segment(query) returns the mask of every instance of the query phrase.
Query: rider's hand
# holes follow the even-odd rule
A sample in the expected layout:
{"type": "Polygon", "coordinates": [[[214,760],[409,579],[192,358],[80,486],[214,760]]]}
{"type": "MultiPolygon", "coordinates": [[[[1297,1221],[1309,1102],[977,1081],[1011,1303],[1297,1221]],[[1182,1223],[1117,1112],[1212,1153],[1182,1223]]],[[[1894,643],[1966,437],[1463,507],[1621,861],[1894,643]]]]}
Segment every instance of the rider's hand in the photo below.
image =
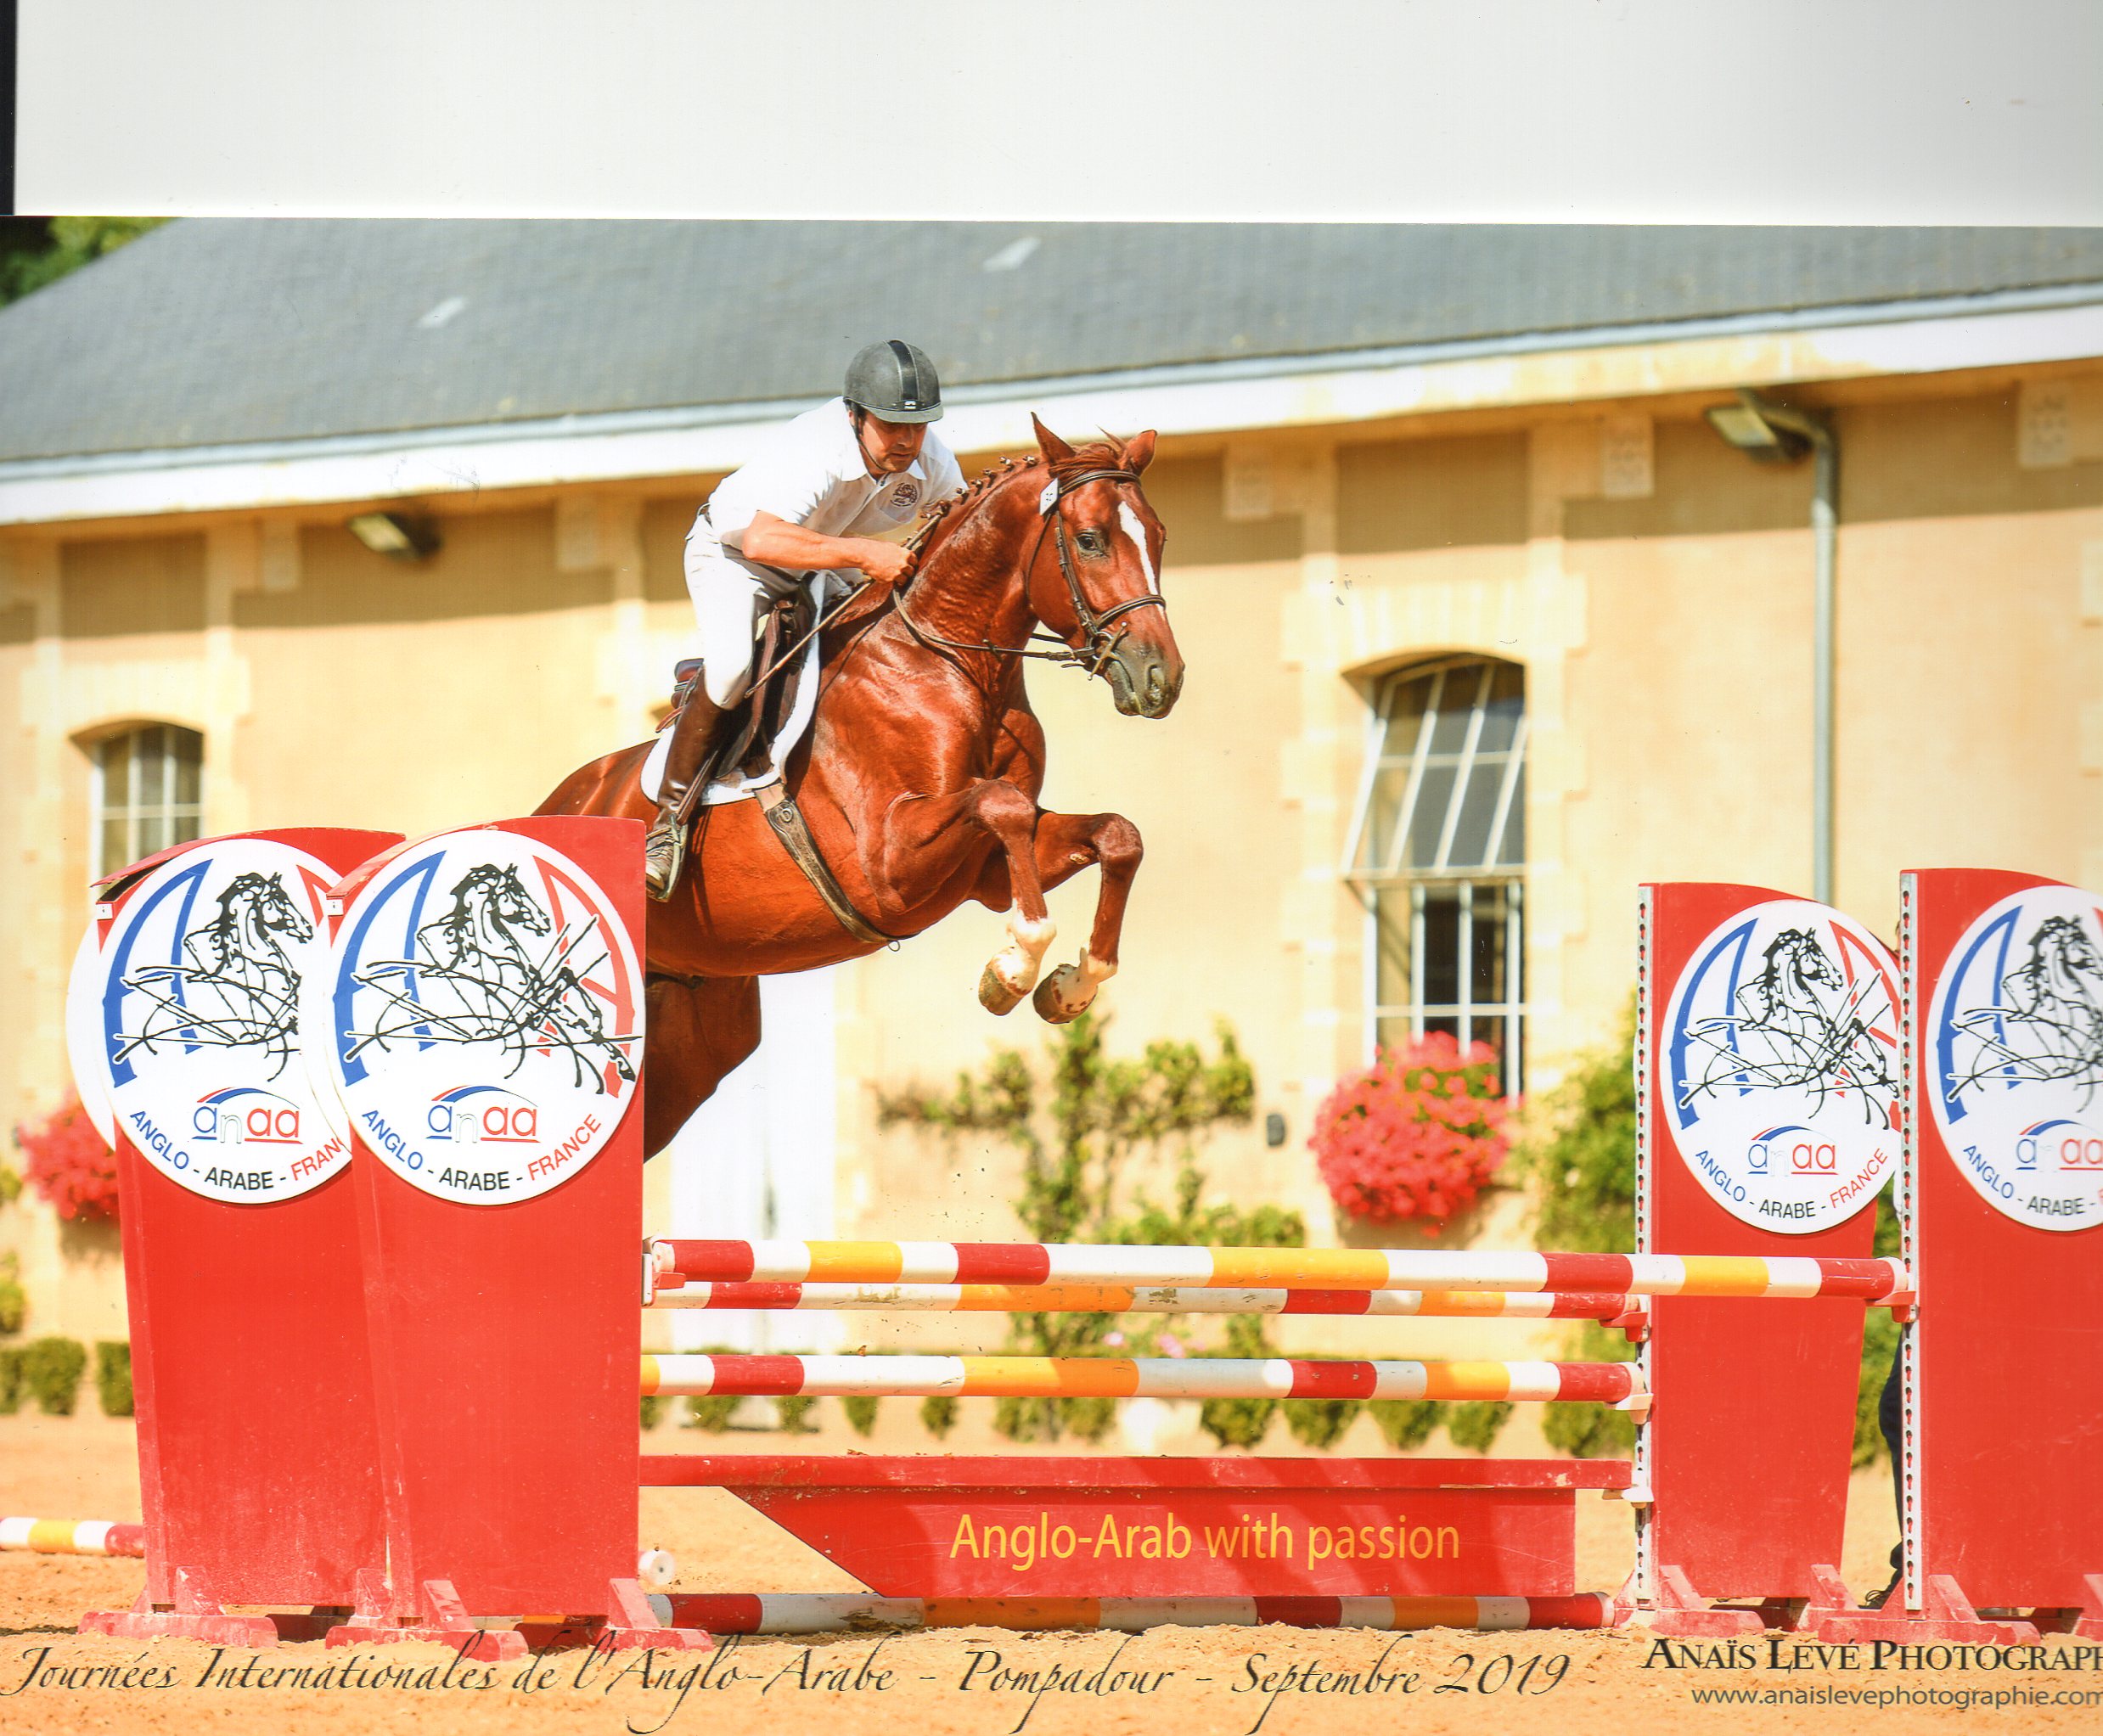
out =
{"type": "Polygon", "coordinates": [[[863,539],[855,565],[870,581],[881,584],[896,584],[902,581],[911,575],[914,563],[914,555],[911,550],[897,545],[874,539],[863,539]]]}

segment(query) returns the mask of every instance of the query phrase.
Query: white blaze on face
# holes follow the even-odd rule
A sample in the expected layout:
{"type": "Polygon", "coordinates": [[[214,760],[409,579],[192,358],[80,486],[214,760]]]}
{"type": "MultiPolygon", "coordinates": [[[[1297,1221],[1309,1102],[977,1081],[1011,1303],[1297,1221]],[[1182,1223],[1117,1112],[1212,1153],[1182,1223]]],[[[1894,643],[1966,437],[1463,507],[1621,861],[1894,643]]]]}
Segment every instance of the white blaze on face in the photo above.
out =
{"type": "Polygon", "coordinates": [[[1144,528],[1128,501],[1120,501],[1118,507],[1119,521],[1137,549],[1150,594],[1161,595],[1158,581],[1151,560],[1144,528]]]}

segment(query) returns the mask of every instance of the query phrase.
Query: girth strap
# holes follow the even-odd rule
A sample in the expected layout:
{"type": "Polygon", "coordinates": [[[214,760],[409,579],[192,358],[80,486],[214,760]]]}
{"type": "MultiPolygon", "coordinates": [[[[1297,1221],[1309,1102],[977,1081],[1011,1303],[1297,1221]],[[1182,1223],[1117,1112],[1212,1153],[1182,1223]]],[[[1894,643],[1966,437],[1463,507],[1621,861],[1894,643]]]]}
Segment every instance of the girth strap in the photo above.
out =
{"type": "Polygon", "coordinates": [[[889,935],[868,922],[853,906],[816,846],[798,806],[780,782],[761,788],[755,794],[772,829],[835,919],[855,938],[869,945],[887,946],[903,937],[889,935]]]}

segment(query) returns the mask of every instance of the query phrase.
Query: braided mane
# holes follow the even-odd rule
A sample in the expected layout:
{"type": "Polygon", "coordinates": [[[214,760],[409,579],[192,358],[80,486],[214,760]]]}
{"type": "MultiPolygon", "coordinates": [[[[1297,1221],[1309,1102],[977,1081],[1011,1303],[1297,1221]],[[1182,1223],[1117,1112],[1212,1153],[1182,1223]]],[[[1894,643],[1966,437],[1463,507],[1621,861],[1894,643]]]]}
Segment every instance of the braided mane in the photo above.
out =
{"type": "Polygon", "coordinates": [[[987,469],[959,495],[952,496],[931,508],[916,545],[923,560],[933,553],[987,496],[1017,472],[1045,466],[1053,478],[1061,481],[1091,470],[1118,468],[1123,463],[1125,446],[1111,438],[1077,445],[1066,457],[1047,460],[1034,453],[1019,459],[1012,456],[1004,457],[997,465],[987,469]]]}

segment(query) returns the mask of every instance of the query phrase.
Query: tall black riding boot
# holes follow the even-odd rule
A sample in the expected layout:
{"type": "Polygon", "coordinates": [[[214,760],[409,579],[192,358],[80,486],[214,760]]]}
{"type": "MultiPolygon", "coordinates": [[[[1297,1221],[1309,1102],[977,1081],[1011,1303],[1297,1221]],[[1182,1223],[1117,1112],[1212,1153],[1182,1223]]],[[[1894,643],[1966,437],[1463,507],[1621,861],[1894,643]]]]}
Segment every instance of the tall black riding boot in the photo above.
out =
{"type": "Polygon", "coordinates": [[[649,897],[657,902],[667,901],[683,864],[689,825],[700,794],[701,776],[710,759],[724,711],[711,700],[698,680],[672,728],[659,801],[659,813],[646,837],[644,856],[645,884],[649,897]]]}

